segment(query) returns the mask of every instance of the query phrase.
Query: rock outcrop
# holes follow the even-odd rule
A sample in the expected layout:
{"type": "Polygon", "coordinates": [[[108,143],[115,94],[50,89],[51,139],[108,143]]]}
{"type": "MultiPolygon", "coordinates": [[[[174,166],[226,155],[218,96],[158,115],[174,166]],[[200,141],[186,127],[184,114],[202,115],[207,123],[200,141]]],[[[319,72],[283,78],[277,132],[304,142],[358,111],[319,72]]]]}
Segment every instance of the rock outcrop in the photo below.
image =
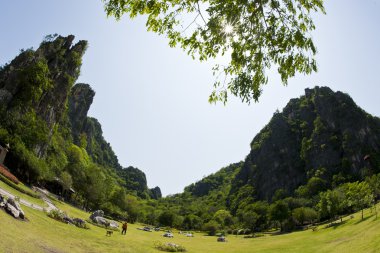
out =
{"type": "MultiPolygon", "coordinates": [[[[7,111],[11,111],[18,110],[21,114],[32,109],[35,111],[36,115],[45,121],[47,128],[51,135],[54,125],[61,121],[66,109],[67,98],[72,87],[79,75],[81,64],[81,59],[87,47],[87,41],[80,41],[75,44],[73,42],[75,37],[72,34],[66,37],[58,36],[49,37],[41,43],[40,47],[36,50],[29,49],[24,51],[7,65],[0,70],[0,104],[3,109],[7,111]]],[[[40,158],[45,156],[49,141],[38,143],[35,147],[35,151],[40,158]]]]}
{"type": "Polygon", "coordinates": [[[245,184],[253,187],[256,199],[270,200],[277,190],[281,189],[288,194],[292,194],[295,189],[301,185],[305,185],[311,177],[318,177],[325,181],[328,186],[335,185],[343,182],[361,179],[366,175],[380,172],[380,119],[370,115],[358,107],[348,95],[341,92],[334,92],[328,87],[316,87],[312,89],[305,89],[305,95],[300,98],[291,100],[283,110],[283,112],[276,112],[271,120],[252,141],[250,153],[247,157],[242,168],[233,181],[231,195],[236,195],[245,184]],[[371,159],[364,159],[367,155],[371,159]]]}
{"type": "Polygon", "coordinates": [[[149,190],[149,194],[152,199],[158,199],[162,198],[162,194],[160,189],[158,186],[150,189],[149,190]]]}
{"type": "Polygon", "coordinates": [[[20,206],[13,198],[9,198],[6,202],[4,207],[6,211],[14,217],[17,218],[23,219],[25,218],[25,214],[23,210],[22,210],[20,206]]]}
{"type": "Polygon", "coordinates": [[[115,229],[117,229],[119,226],[120,225],[116,222],[112,220],[109,220],[103,217],[104,216],[104,212],[102,210],[98,210],[91,214],[90,219],[95,223],[103,226],[108,227],[115,229]]]}

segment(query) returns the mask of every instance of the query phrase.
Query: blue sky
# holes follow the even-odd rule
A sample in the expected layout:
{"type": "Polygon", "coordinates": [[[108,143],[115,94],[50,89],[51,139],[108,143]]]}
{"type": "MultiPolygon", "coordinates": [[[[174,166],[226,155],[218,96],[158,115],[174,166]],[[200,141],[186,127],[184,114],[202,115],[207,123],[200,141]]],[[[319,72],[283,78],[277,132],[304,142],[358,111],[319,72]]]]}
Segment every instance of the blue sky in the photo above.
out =
{"type": "Polygon", "coordinates": [[[106,17],[101,0],[67,0],[63,1],[39,0],[0,0],[0,20],[1,28],[0,51],[0,65],[8,62],[14,58],[22,48],[37,47],[45,35],[57,33],[63,35],[74,34],[77,39],[89,41],[89,47],[84,57],[81,75],[78,81],[90,84],[97,93],[89,114],[99,120],[102,125],[105,138],[110,143],[123,166],[135,166],[145,172],[150,188],[159,185],[164,195],[180,192],[187,185],[231,163],[243,160],[249,152],[249,144],[253,138],[270,119],[276,109],[281,110],[290,99],[302,95],[306,87],[323,86],[349,93],[358,105],[371,114],[380,116],[380,62],[380,0],[343,0],[325,1],[327,15],[315,15],[317,30],[312,34],[318,49],[318,72],[309,76],[300,75],[290,80],[287,87],[283,87],[277,74],[271,73],[260,102],[247,105],[232,97],[226,107],[221,104],[211,105],[207,102],[214,80],[211,69],[213,62],[201,63],[193,60],[179,49],[168,48],[166,39],[146,31],[144,17],[130,21],[126,16],[120,22],[106,17]]]}

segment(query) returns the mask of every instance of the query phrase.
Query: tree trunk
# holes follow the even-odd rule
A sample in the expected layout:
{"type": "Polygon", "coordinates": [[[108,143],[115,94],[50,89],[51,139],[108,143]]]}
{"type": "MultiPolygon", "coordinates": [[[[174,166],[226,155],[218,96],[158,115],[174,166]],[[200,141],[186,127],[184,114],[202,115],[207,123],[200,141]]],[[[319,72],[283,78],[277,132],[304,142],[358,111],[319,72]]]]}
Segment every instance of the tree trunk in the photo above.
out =
{"type": "Polygon", "coordinates": [[[365,209],[361,209],[361,217],[362,221],[364,218],[363,214],[364,210],[365,209]]]}
{"type": "Polygon", "coordinates": [[[377,220],[377,214],[376,201],[375,202],[374,207],[376,218],[377,220]]]}

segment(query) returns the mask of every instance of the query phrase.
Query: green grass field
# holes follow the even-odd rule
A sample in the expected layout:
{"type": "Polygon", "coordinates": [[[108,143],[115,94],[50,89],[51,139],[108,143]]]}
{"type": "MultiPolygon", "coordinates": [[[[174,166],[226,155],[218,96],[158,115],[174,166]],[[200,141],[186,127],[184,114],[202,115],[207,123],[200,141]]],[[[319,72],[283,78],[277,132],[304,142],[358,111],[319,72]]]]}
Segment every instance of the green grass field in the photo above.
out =
{"type": "MultiPolygon", "coordinates": [[[[138,253],[161,252],[154,248],[154,243],[158,241],[163,242],[172,242],[184,246],[188,252],[197,252],[202,253],[206,252],[217,253],[225,252],[232,253],[263,252],[300,252],[304,253],[311,252],[342,252],[346,253],[353,252],[380,252],[380,218],[376,220],[370,210],[366,210],[365,215],[366,219],[361,222],[359,213],[355,214],[353,219],[346,218],[343,223],[335,227],[325,228],[321,225],[317,231],[308,230],[273,236],[267,235],[263,237],[248,239],[238,236],[231,235],[227,237],[228,242],[224,243],[216,242],[216,238],[197,233],[192,239],[174,232],[174,238],[166,238],[162,237],[163,232],[148,232],[137,230],[140,225],[130,223],[126,237],[116,232],[110,237],[105,236],[105,229],[89,225],[90,229],[86,230],[59,222],[47,217],[45,213],[24,207],[28,221],[16,220],[0,209],[0,252],[112,252],[123,252],[138,253]]],[[[89,214],[65,204],[61,204],[58,206],[72,216],[84,218],[88,218],[89,214]]]]}

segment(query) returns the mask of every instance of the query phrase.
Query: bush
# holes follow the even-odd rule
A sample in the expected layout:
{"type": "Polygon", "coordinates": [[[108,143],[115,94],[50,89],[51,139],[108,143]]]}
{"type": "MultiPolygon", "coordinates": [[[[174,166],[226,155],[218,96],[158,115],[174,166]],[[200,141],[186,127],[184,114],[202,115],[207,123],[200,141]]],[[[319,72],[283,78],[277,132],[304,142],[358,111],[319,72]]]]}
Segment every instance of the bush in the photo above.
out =
{"type": "Polygon", "coordinates": [[[203,230],[208,232],[208,235],[213,236],[216,234],[217,230],[221,229],[220,228],[220,224],[213,220],[209,221],[208,223],[204,224],[203,229],[203,230]]]}
{"type": "Polygon", "coordinates": [[[162,251],[171,252],[184,252],[187,250],[184,247],[173,243],[166,243],[156,242],[154,246],[157,249],[162,251]]]}
{"type": "Polygon", "coordinates": [[[57,209],[52,209],[51,211],[47,213],[47,216],[54,219],[59,221],[64,222],[64,217],[66,216],[65,213],[57,209]]]}
{"type": "Polygon", "coordinates": [[[16,184],[19,184],[19,180],[10,172],[7,169],[0,165],[0,174],[2,175],[11,181],[16,184]]]}
{"type": "Polygon", "coordinates": [[[83,220],[79,218],[74,218],[73,220],[73,224],[78,227],[80,228],[89,229],[89,228],[84,220],[83,220]]]}

